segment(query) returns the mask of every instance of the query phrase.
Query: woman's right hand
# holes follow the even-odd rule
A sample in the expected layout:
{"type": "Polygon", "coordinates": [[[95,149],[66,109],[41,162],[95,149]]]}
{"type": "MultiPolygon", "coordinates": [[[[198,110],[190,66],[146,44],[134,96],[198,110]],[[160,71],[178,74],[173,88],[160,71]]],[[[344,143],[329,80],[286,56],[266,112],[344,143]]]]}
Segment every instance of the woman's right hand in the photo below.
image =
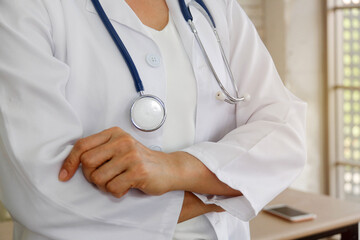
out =
{"type": "Polygon", "coordinates": [[[179,223],[210,212],[223,212],[225,211],[221,207],[214,204],[206,204],[202,202],[199,198],[192,193],[190,192],[185,192],[185,194],[181,212],[179,217],[178,222],[179,223]]]}

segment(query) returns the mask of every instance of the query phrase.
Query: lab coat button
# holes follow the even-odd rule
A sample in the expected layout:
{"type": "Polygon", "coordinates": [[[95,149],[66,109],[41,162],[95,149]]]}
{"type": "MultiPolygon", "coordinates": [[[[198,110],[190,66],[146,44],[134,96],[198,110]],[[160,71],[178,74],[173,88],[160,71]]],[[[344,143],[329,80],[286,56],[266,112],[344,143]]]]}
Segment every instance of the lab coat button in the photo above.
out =
{"type": "Polygon", "coordinates": [[[162,148],[159,146],[155,146],[153,145],[149,147],[151,150],[158,151],[162,151],[162,148]]]}
{"type": "Polygon", "coordinates": [[[152,54],[147,54],[146,59],[147,62],[150,66],[155,68],[160,66],[161,63],[160,58],[158,55],[152,54]]]}

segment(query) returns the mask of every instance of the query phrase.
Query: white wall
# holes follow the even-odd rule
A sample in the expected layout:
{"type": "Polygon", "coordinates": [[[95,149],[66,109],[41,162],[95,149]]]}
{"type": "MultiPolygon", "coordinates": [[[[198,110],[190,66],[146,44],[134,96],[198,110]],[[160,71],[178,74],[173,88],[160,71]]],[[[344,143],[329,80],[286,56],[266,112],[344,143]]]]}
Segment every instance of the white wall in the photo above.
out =
{"type": "MultiPolygon", "coordinates": [[[[258,25],[263,26],[259,29],[263,35],[263,39],[271,54],[274,60],[280,75],[288,88],[296,95],[308,103],[307,130],[308,159],[307,164],[303,172],[295,182],[292,187],[302,190],[321,193],[327,193],[327,181],[325,140],[326,127],[325,108],[325,84],[326,76],[325,45],[326,41],[325,36],[325,0],[256,0],[257,4],[262,8],[263,18],[263,23],[258,25]]],[[[255,0],[239,0],[240,3],[244,8],[246,12],[255,0]]],[[[251,10],[249,17],[252,18],[251,10]]]]}
{"type": "Polygon", "coordinates": [[[325,52],[326,47],[324,10],[325,6],[321,0],[292,0],[286,2],[285,12],[286,26],[286,40],[287,44],[286,55],[287,60],[285,74],[286,85],[298,96],[308,102],[307,134],[308,148],[308,163],[303,173],[298,180],[294,183],[294,187],[315,192],[325,192],[327,185],[325,140],[326,125],[325,102],[326,85],[325,52]]]}
{"type": "Polygon", "coordinates": [[[265,27],[264,23],[265,17],[264,0],[238,0],[238,1],[252,21],[256,28],[259,34],[264,41],[265,38],[265,27]]]}

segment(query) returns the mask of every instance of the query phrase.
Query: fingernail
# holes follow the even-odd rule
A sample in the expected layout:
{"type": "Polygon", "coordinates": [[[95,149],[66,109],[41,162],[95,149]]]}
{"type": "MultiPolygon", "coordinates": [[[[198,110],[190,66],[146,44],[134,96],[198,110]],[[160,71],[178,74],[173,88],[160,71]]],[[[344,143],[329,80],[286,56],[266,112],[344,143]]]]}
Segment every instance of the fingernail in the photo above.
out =
{"type": "Polygon", "coordinates": [[[68,175],[68,171],[66,169],[62,169],[60,172],[59,177],[60,180],[65,180],[68,175]]]}

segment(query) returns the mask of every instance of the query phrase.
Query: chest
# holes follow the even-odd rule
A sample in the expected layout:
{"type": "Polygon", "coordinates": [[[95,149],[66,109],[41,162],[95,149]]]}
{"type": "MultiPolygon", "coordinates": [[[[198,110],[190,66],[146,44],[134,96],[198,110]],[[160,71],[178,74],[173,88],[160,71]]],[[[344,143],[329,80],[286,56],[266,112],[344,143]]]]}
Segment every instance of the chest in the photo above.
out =
{"type": "MultiPolygon", "coordinates": [[[[135,135],[139,140],[149,141],[161,137],[161,129],[153,133],[142,133],[132,127],[129,114],[132,103],[138,96],[129,70],[122,56],[95,11],[90,0],[80,0],[76,1],[63,1],[64,18],[60,24],[54,26],[55,45],[55,55],[69,66],[72,71],[65,90],[66,97],[77,113],[84,127],[84,134],[88,135],[108,127],[118,126],[135,135]]],[[[235,107],[231,105],[218,101],[215,97],[219,87],[207,65],[204,57],[181,13],[180,8],[168,6],[192,67],[196,81],[197,104],[196,113],[196,141],[211,140],[218,140],[226,133],[235,127],[235,107]]],[[[155,95],[162,99],[166,99],[166,69],[161,63],[155,67],[148,61],[149,56],[158,56],[161,62],[162,54],[159,47],[152,39],[143,24],[126,3],[119,1],[103,0],[101,2],[112,24],[128,50],[137,68],[147,94],[155,95]]],[[[232,88],[214,35],[205,18],[198,11],[193,11],[194,21],[201,30],[200,36],[217,73],[223,79],[223,83],[228,89],[232,88]]],[[[230,52],[226,35],[224,35],[224,48],[230,52]]]]}

